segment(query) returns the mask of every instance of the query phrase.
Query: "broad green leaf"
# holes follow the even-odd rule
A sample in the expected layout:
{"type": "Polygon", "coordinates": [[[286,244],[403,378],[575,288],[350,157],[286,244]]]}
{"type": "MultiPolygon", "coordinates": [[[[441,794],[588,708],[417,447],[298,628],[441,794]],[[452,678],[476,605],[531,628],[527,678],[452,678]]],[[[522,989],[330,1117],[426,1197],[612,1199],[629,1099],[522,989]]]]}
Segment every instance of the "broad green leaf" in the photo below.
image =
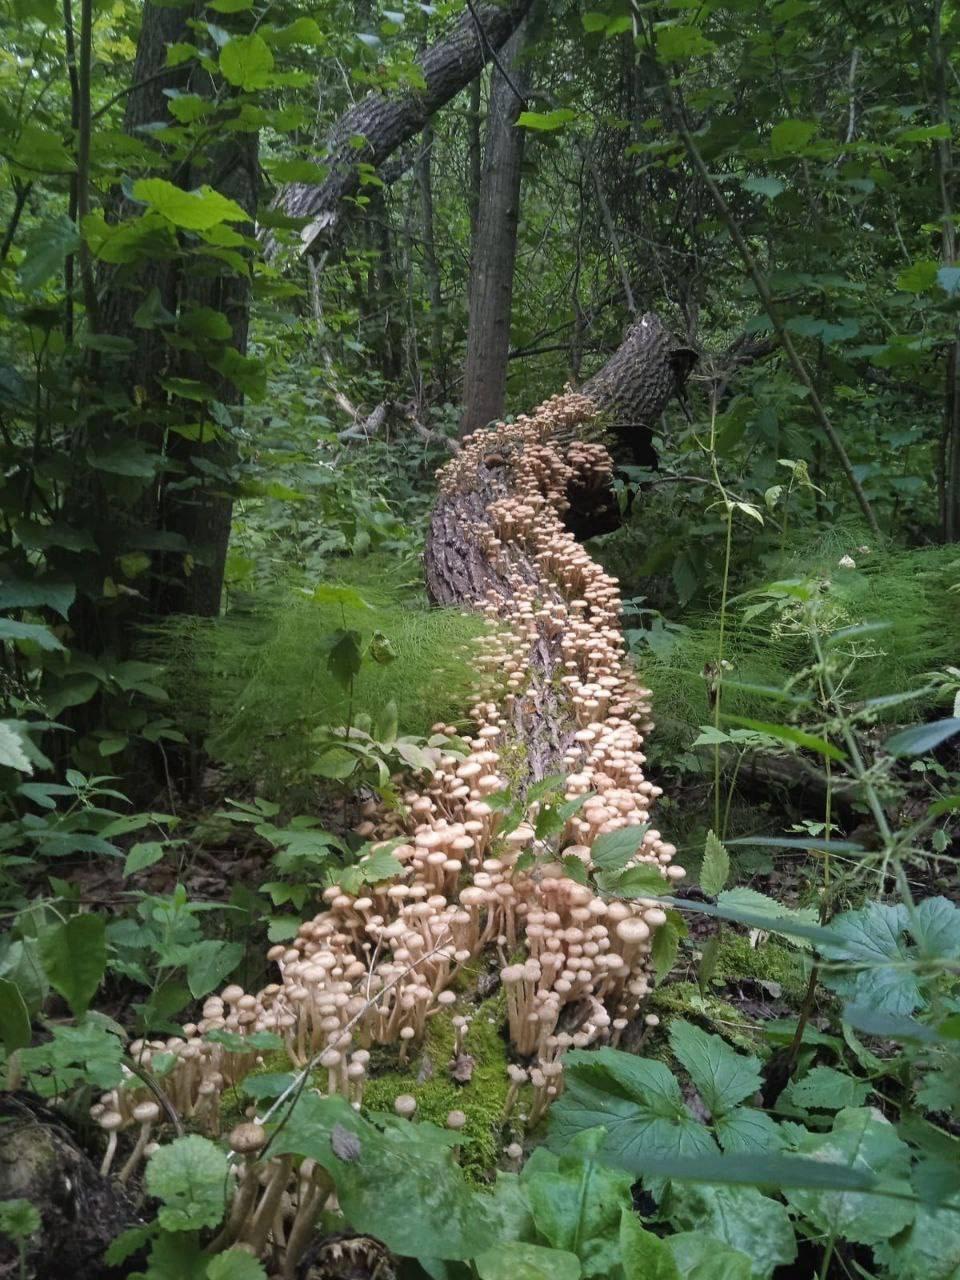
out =
{"type": "Polygon", "coordinates": [[[0,641],[27,642],[37,644],[40,649],[47,651],[63,651],[65,647],[49,628],[43,625],[18,622],[8,618],[0,618],[0,641]]]}
{"type": "Polygon", "coordinates": [[[143,870],[161,860],[169,846],[167,841],[148,841],[134,844],[129,851],[125,860],[122,874],[126,877],[139,871],[143,870]]]}
{"type": "Polygon", "coordinates": [[[40,940],[40,953],[44,969],[52,987],[66,1000],[75,1016],[80,1017],[87,1009],[102,980],[106,967],[106,949],[105,922],[101,916],[87,913],[70,917],[63,923],[42,934],[40,940]]]}
{"type": "Polygon", "coordinates": [[[622,1210],[632,1208],[632,1176],[597,1163],[594,1158],[603,1143],[603,1130],[587,1131],[577,1136],[551,1169],[525,1168],[524,1184],[531,1214],[538,1234],[554,1248],[578,1255],[586,1276],[609,1274],[619,1261],[616,1251],[617,1232],[622,1210]]]}
{"type": "Polygon", "coordinates": [[[574,1051],[566,1054],[566,1089],[550,1108],[549,1146],[561,1153],[580,1132],[599,1127],[607,1129],[601,1157],[610,1164],[632,1170],[640,1170],[644,1153],[656,1150],[666,1154],[695,1156],[719,1150],[706,1127],[694,1119],[684,1104],[679,1085],[664,1064],[608,1048],[589,1053],[574,1051]]]}
{"type": "Polygon", "coordinates": [[[0,1039],[8,1055],[30,1044],[32,1037],[31,1021],[28,1009],[18,986],[8,978],[0,978],[0,1039]]]}
{"type": "Polygon", "coordinates": [[[11,579],[0,583],[0,610],[20,608],[36,609],[46,607],[52,609],[65,619],[76,596],[76,588],[75,583],[60,581],[53,578],[41,577],[32,579],[11,579]]]}
{"type": "Polygon", "coordinates": [[[25,749],[29,744],[25,734],[7,722],[0,722],[0,766],[14,769],[22,773],[33,774],[33,765],[25,749]]]}
{"type": "Polygon", "coordinates": [[[149,1193],[163,1202],[157,1216],[164,1230],[174,1232],[189,1231],[218,1226],[223,1216],[228,1183],[228,1169],[226,1153],[213,1142],[199,1135],[191,1134],[177,1139],[160,1147],[150,1158],[146,1167],[146,1186],[149,1193]]]}
{"type": "Polygon", "coordinates": [[[680,1280],[680,1272],[672,1252],[667,1243],[643,1227],[631,1206],[621,1212],[619,1236],[621,1260],[626,1280],[680,1280]]]}
{"type": "Polygon", "coordinates": [[[960,733],[960,718],[951,717],[908,728],[894,735],[884,744],[886,750],[896,757],[910,755],[923,755],[932,751],[942,743],[960,733]]]}
{"type": "Polygon", "coordinates": [[[395,839],[382,849],[375,850],[359,859],[354,865],[337,872],[337,880],[346,893],[357,893],[362,883],[373,884],[398,878],[403,873],[403,866],[391,851],[400,841],[395,839]]]}
{"type": "Polygon", "coordinates": [[[768,1114],[754,1107],[739,1106],[714,1118],[715,1133],[724,1153],[733,1155],[752,1152],[765,1154],[779,1151],[783,1148],[784,1140],[779,1126],[768,1114]]]}
{"type": "Polygon", "coordinates": [[[671,971],[677,959],[681,934],[682,919],[676,911],[667,911],[667,922],[655,930],[651,948],[651,956],[655,978],[658,983],[671,971]]]}
{"type": "Polygon", "coordinates": [[[422,1121],[416,1124],[382,1121],[382,1128],[364,1119],[341,1097],[322,1097],[307,1092],[300,1097],[293,1112],[278,1131],[271,1149],[276,1155],[288,1152],[313,1158],[332,1175],[342,1211],[354,1230],[375,1234],[389,1249],[402,1256],[419,1256],[427,1248],[431,1257],[443,1259],[473,1259],[503,1239],[502,1211],[496,1198],[478,1191],[468,1183],[450,1155],[449,1135],[422,1121]],[[357,1158],[344,1159],[336,1154],[332,1141],[335,1126],[355,1137],[360,1149],[357,1158]],[[424,1236],[424,1222],[431,1224],[428,1236],[424,1236]]]}
{"type": "Polygon", "coordinates": [[[42,285],[56,272],[62,269],[66,257],[79,249],[81,241],[77,227],[66,215],[61,214],[44,222],[35,228],[24,244],[24,256],[19,265],[18,271],[21,285],[25,292],[30,292],[42,285]]]}
{"type": "Polygon", "coordinates": [[[187,965],[187,983],[194,998],[198,999],[208,994],[224,980],[237,966],[243,960],[244,948],[242,944],[235,942],[225,942],[214,939],[207,939],[193,945],[187,965]]]}
{"type": "MultiPolygon", "coordinates": [[[[867,1108],[852,1108],[839,1113],[829,1134],[807,1133],[796,1146],[799,1155],[833,1165],[843,1165],[867,1172],[890,1186],[900,1185],[900,1189],[909,1195],[910,1151],[897,1135],[895,1128],[877,1111],[867,1108]]],[[[911,1204],[867,1193],[826,1191],[793,1188],[785,1190],[788,1202],[821,1232],[838,1236],[859,1244],[873,1245],[893,1237],[913,1220],[916,1208],[911,1204]]]]}
{"type": "Polygon", "coordinates": [[[561,128],[576,118],[576,112],[569,109],[556,109],[549,112],[543,113],[523,111],[519,114],[517,121],[517,127],[531,129],[539,131],[553,131],[561,128]]]}
{"type": "Polygon", "coordinates": [[[914,1220],[909,1229],[898,1236],[874,1246],[874,1253],[880,1263],[888,1268],[888,1274],[898,1280],[956,1280],[960,1272],[960,1196],[954,1196],[947,1204],[936,1209],[925,1206],[918,1206],[914,1220]]]}
{"type": "Polygon", "coordinates": [[[729,878],[730,866],[729,856],[723,844],[716,836],[713,831],[709,831],[706,837],[704,854],[700,872],[700,884],[704,894],[715,898],[723,888],[729,878]]]}
{"type": "Polygon", "coordinates": [[[274,57],[268,45],[260,35],[254,34],[232,38],[220,51],[220,70],[230,83],[245,90],[253,90],[265,87],[269,82],[274,66],[274,57]]]}
{"type": "Polygon", "coordinates": [[[358,756],[342,747],[326,747],[317,757],[311,767],[311,772],[315,775],[333,780],[342,780],[350,776],[356,769],[358,765],[358,756]]]}
{"type": "Polygon", "coordinates": [[[741,184],[743,188],[753,193],[769,198],[774,198],[785,190],[785,184],[779,179],[769,176],[743,178],[741,184]]]}
{"type": "Polygon", "coordinates": [[[791,1105],[803,1108],[833,1111],[862,1106],[871,1091],[869,1083],[857,1079],[846,1073],[825,1065],[813,1067],[801,1080],[790,1085],[786,1091],[786,1099],[791,1105]]]}
{"type": "Polygon", "coordinates": [[[738,1054],[719,1036],[710,1034],[688,1022],[674,1019],[670,1026],[670,1045],[674,1054],[686,1070],[706,1106],[714,1117],[722,1115],[759,1090],[762,1084],[759,1060],[751,1056],[738,1054]]]}
{"type": "Polygon", "coordinates": [[[909,1015],[926,1003],[914,965],[923,956],[951,960],[960,959],[960,910],[946,898],[936,897],[919,902],[912,915],[903,904],[870,903],[864,908],[843,913],[832,922],[830,930],[840,941],[820,948],[831,965],[821,977],[826,986],[853,1003],[878,1012],[898,1016],[909,1015]],[[833,965],[847,966],[847,972],[834,970],[833,965]],[[916,945],[907,941],[907,934],[914,934],[916,945]]]}
{"type": "Polygon", "coordinates": [[[591,860],[595,868],[605,871],[616,871],[625,866],[640,848],[650,824],[644,824],[639,826],[630,826],[599,834],[591,847],[591,860]]]}
{"type": "Polygon", "coordinates": [[[579,1260],[575,1254],[541,1246],[513,1241],[508,1241],[483,1252],[473,1260],[479,1280],[579,1280],[581,1269],[579,1260]]]}
{"type": "Polygon", "coordinates": [[[143,178],[133,184],[132,192],[134,199],[149,205],[175,226],[190,230],[202,231],[224,222],[249,222],[249,215],[234,201],[225,197],[209,186],[202,186],[194,191],[187,191],[163,179],[157,178],[143,178]]]}
{"type": "Polygon", "coordinates": [[[357,630],[340,630],[334,632],[327,639],[327,668],[340,685],[345,688],[349,687],[359,672],[362,664],[361,635],[357,630]]]}
{"type": "MultiPolygon", "coordinates": [[[[240,1249],[233,1248],[214,1257],[208,1264],[206,1272],[207,1280],[267,1280],[267,1274],[260,1262],[249,1254],[240,1249]]],[[[211,7],[221,8],[227,0],[220,0],[211,7]]],[[[245,0],[246,6],[253,0],[245,0]]]]}
{"type": "Polygon", "coordinates": [[[666,1215],[677,1230],[717,1239],[750,1258],[751,1276],[757,1280],[768,1280],[776,1268],[791,1263],[796,1256],[796,1242],[788,1211],[783,1204],[763,1194],[754,1187],[676,1184],[671,1186],[666,1215]]]}
{"type": "Polygon", "coordinates": [[[615,873],[603,872],[597,875],[597,884],[603,891],[621,897],[647,897],[659,895],[665,887],[666,882],[660,869],[653,864],[642,863],[628,866],[615,873]]]}
{"type": "Polygon", "coordinates": [[[751,1280],[751,1260],[747,1255],[715,1238],[706,1236],[698,1232],[679,1232],[666,1237],[666,1243],[673,1254],[682,1280],[751,1280]]]}
{"type": "Polygon", "coordinates": [[[937,281],[938,263],[931,259],[920,259],[901,271],[897,277],[897,287],[905,292],[918,293],[925,292],[933,288],[937,281]]]}
{"type": "Polygon", "coordinates": [[[666,62],[678,62],[709,53],[716,48],[714,42],[707,38],[697,27],[690,25],[663,25],[656,30],[656,48],[658,57],[666,62]]]}
{"type": "Polygon", "coordinates": [[[776,124],[771,133],[770,144],[773,154],[779,156],[788,155],[803,151],[818,129],[814,122],[795,119],[789,119],[776,124]]]}

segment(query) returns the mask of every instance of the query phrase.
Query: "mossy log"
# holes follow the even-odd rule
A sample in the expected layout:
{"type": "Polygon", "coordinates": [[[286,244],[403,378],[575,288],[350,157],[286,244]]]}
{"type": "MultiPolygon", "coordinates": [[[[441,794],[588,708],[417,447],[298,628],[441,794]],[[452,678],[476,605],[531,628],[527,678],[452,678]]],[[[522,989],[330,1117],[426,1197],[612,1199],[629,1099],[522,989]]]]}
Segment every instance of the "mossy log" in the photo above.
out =
{"type": "MultiPolygon", "coordinates": [[[[130,1264],[119,1270],[108,1267],[103,1260],[104,1250],[119,1233],[138,1222],[132,1206],[117,1184],[104,1177],[76,1143],[63,1118],[31,1094],[0,1094],[0,1200],[26,1199],[41,1215],[42,1229],[27,1242],[26,1274],[36,1280],[109,1280],[127,1274],[130,1264]]],[[[0,1236],[0,1277],[20,1277],[21,1271],[16,1244],[0,1236]]]]}

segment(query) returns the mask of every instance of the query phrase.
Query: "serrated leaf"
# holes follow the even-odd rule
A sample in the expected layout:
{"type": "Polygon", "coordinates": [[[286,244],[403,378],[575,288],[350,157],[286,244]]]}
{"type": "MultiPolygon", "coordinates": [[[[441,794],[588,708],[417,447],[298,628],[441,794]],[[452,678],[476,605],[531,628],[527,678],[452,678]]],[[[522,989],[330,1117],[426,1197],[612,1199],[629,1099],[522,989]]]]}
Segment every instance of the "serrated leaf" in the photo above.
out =
{"type": "Polygon", "coordinates": [[[255,34],[233,37],[220,51],[220,69],[225,78],[232,84],[246,90],[254,90],[268,85],[275,64],[273,54],[263,38],[255,34]]]}
{"type": "Polygon", "coordinates": [[[723,844],[712,831],[707,832],[704,854],[700,872],[700,884],[703,891],[708,897],[717,897],[729,878],[730,866],[729,854],[723,844]]]}
{"type": "Polygon", "coordinates": [[[821,1065],[813,1068],[801,1080],[790,1085],[785,1094],[791,1105],[806,1109],[837,1111],[850,1107],[861,1107],[871,1091],[870,1085],[832,1067],[821,1065]]]}
{"type": "Polygon", "coordinates": [[[223,1218],[228,1181],[227,1155],[213,1142],[193,1133],[161,1146],[147,1162],[145,1181],[149,1193],[163,1202],[157,1216],[161,1226],[171,1232],[191,1231],[217,1226],[223,1218]]]}
{"type": "Polygon", "coordinates": [[[526,111],[522,111],[519,115],[517,121],[517,127],[531,129],[542,132],[558,130],[577,118],[577,113],[571,109],[560,108],[545,113],[526,111]]]}
{"type": "Polygon", "coordinates": [[[680,1280],[680,1273],[673,1253],[666,1242],[644,1228],[631,1207],[623,1210],[621,1214],[619,1237],[621,1262],[626,1280],[680,1280]]]}
{"type": "MultiPolygon", "coordinates": [[[[237,1248],[233,1248],[216,1256],[209,1262],[206,1272],[207,1280],[267,1280],[267,1274],[260,1262],[245,1251],[237,1248]]],[[[214,6],[224,11],[223,6],[228,0],[219,0],[214,6]]],[[[247,0],[244,7],[248,7],[252,0],[247,0]]]]}
{"type": "Polygon", "coordinates": [[[845,753],[824,739],[788,725],[760,721],[737,715],[724,715],[723,718],[726,723],[742,726],[817,753],[833,760],[846,761],[845,753]]]}
{"type": "Polygon", "coordinates": [[[591,846],[591,860],[595,868],[605,871],[615,871],[624,867],[636,853],[641,846],[649,824],[625,827],[598,835],[591,846]]]}
{"type": "Polygon", "coordinates": [[[58,651],[64,651],[65,647],[49,628],[40,624],[31,624],[20,622],[7,618],[0,618],[0,641],[27,642],[35,644],[42,650],[49,652],[58,651]]]}
{"type": "Polygon", "coordinates": [[[66,921],[42,934],[40,940],[40,954],[44,970],[53,988],[65,998],[75,1016],[80,1017],[87,1009],[102,980],[106,967],[106,946],[105,923],[102,917],[92,914],[70,916],[66,921]]]}
{"type": "Polygon", "coordinates": [[[885,749],[895,757],[927,754],[946,741],[960,733],[960,718],[951,717],[921,725],[913,726],[896,734],[885,742],[885,749]]]}
{"type": "Polygon", "coordinates": [[[705,1104],[715,1118],[729,1111],[761,1088],[760,1063],[755,1057],[738,1054],[719,1036],[710,1034],[688,1022],[674,1019],[670,1027],[670,1045],[674,1054],[684,1067],[705,1104]]]}
{"type": "Polygon", "coordinates": [[[27,753],[25,746],[29,745],[24,734],[7,722],[0,722],[0,766],[11,768],[29,775],[33,773],[33,765],[27,753]]]}

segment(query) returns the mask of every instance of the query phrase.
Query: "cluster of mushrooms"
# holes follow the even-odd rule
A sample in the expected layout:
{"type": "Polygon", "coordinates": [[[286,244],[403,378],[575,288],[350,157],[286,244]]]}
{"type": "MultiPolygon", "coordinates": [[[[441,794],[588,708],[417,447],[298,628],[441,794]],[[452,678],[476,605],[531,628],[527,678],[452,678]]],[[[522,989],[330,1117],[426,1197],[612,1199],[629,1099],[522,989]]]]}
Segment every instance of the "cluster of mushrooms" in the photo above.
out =
{"type": "MultiPolygon", "coordinates": [[[[302,924],[294,941],[270,948],[277,980],[253,995],[234,985],[204,1003],[201,1019],[172,1040],[136,1042],[130,1052],[148,1070],[161,1054],[176,1058],[159,1080],[172,1108],[187,1126],[217,1137],[222,1093],[263,1062],[263,1048],[243,1044],[255,1032],[274,1032],[293,1066],[311,1071],[311,1086],[361,1107],[373,1047],[394,1045],[400,1064],[414,1056],[433,1018],[450,1018],[460,1046],[477,998],[460,975],[493,964],[504,992],[512,1051],[505,1111],[535,1125],[563,1088],[563,1057],[567,1048],[617,1043],[650,992],[652,936],[667,918],[655,899],[607,900],[569,873],[571,856],[590,871],[592,846],[600,835],[626,827],[645,827],[633,861],[658,867],[666,886],[685,875],[673,847],[649,824],[650,806],[661,790],[643,778],[643,736],[651,729],[649,691],[638,686],[624,655],[617,585],[562,526],[570,478],[589,484],[610,476],[610,456],[597,444],[551,448],[550,438],[591,416],[592,402],[570,391],[545,403],[534,415],[473,435],[440,475],[442,491],[466,485],[493,448],[507,461],[508,492],[487,507],[487,523],[473,531],[508,586],[509,597],[492,589],[481,606],[492,623],[479,645],[478,668],[488,676],[473,706],[467,753],[439,753],[433,773],[390,811],[369,801],[358,831],[374,845],[387,841],[399,869],[395,877],[348,892],[338,884],[323,892],[323,910],[302,924]],[[563,775],[565,800],[582,802],[547,842],[535,837],[538,803],[529,803],[524,820],[509,829],[501,796],[512,787],[507,763],[536,736],[536,725],[546,714],[564,730],[538,771],[563,775]]],[[[332,1191],[323,1171],[282,1158],[256,1161],[269,1132],[254,1115],[229,1135],[238,1173],[234,1202],[220,1244],[240,1243],[280,1260],[280,1274],[291,1277],[315,1219],[332,1191]]],[[[113,1167],[119,1132],[136,1133],[135,1145],[119,1172],[127,1180],[150,1149],[165,1115],[139,1076],[133,1073],[92,1110],[109,1137],[104,1169],[113,1167]]],[[[401,1094],[396,1113],[415,1117],[416,1100],[401,1094]]],[[[461,1128],[465,1117],[455,1110],[449,1127],[461,1128]]]]}

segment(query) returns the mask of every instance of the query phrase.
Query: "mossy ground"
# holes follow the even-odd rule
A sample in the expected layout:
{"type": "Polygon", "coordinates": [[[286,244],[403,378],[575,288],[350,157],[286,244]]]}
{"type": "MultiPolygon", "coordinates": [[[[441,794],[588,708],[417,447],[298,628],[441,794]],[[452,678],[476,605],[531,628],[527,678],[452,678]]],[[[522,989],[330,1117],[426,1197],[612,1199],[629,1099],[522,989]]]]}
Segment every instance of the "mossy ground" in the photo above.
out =
{"type": "Polygon", "coordinates": [[[393,1103],[399,1094],[411,1094],[417,1101],[416,1119],[430,1121],[444,1128],[449,1111],[460,1110],[467,1116],[459,1162],[468,1178],[481,1183],[490,1181],[500,1159],[502,1149],[520,1135],[514,1121],[504,1122],[503,1115],[509,1083],[507,1075],[508,1047],[502,1033],[507,1019],[503,994],[499,992],[488,1000],[458,1011],[472,1017],[462,1052],[475,1059],[471,1077],[467,1083],[454,1082],[448,1070],[453,1056],[455,1033],[450,1019],[457,1014],[439,1013],[430,1019],[423,1046],[403,1067],[399,1066],[395,1049],[378,1056],[377,1068],[383,1068],[366,1083],[363,1103],[365,1111],[393,1113],[393,1103]]]}

